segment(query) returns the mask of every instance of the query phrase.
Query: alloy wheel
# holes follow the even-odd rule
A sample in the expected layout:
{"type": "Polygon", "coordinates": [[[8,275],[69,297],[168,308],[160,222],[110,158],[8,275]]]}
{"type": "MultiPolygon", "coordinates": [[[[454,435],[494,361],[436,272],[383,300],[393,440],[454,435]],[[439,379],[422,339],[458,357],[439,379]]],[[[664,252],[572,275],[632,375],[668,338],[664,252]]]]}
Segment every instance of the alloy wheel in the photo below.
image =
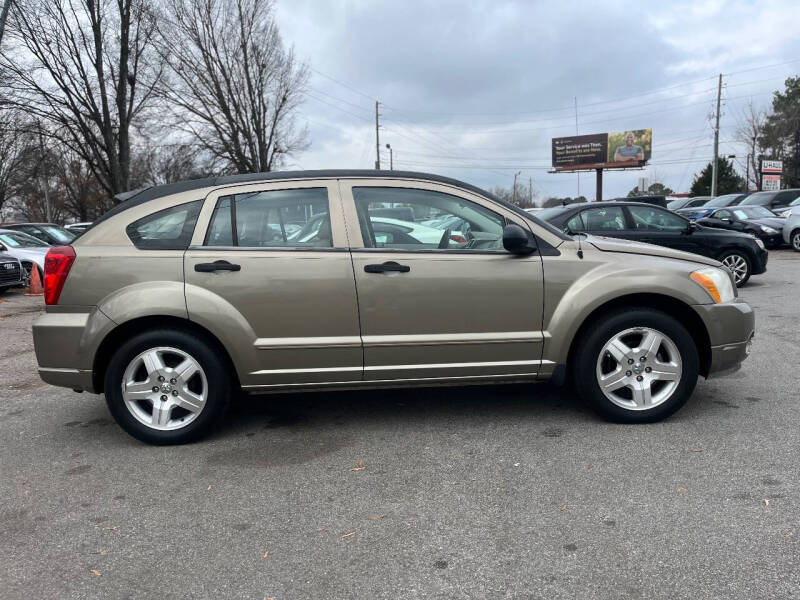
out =
{"type": "Polygon", "coordinates": [[[798,231],[793,233],[792,238],[792,245],[794,250],[799,251],[800,251],[800,231],[798,231]]]}
{"type": "Polygon", "coordinates": [[[682,360],[676,345],[667,335],[655,329],[644,327],[636,327],[622,331],[610,339],[603,347],[599,355],[596,366],[596,376],[601,392],[615,405],[628,410],[639,411],[651,409],[665,402],[673,395],[679,384],[682,374],[682,360]]]}
{"type": "Polygon", "coordinates": [[[138,421],[150,428],[158,430],[175,430],[187,426],[200,415],[206,403],[208,392],[208,384],[205,373],[197,360],[183,350],[170,347],[155,347],[142,352],[132,359],[125,370],[121,386],[122,395],[126,408],[138,421]]]}
{"type": "Polygon", "coordinates": [[[748,273],[748,265],[746,259],[742,256],[738,254],[732,254],[725,257],[722,261],[723,264],[730,269],[734,276],[735,282],[737,286],[743,282],[746,278],[748,273]]]}

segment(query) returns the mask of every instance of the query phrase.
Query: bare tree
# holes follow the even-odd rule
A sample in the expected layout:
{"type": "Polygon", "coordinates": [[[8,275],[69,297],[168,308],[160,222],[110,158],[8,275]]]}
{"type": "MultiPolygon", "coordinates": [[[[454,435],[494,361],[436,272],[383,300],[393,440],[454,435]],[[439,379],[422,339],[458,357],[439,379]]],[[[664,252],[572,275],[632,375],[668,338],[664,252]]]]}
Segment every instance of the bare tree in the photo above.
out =
{"type": "Polygon", "coordinates": [[[128,189],[130,168],[131,130],[136,119],[153,99],[153,90],[162,73],[150,47],[156,23],[148,0],[15,0],[9,16],[7,35],[9,42],[0,53],[0,67],[6,74],[4,103],[23,109],[32,117],[40,120],[49,139],[63,145],[83,160],[109,197],[128,189]]]}
{"type": "Polygon", "coordinates": [[[26,157],[27,151],[31,146],[33,141],[30,136],[26,134],[26,126],[20,113],[12,110],[2,110],[0,114],[0,215],[4,206],[14,194],[15,187],[21,179],[21,171],[26,157]]]}
{"type": "MultiPolygon", "coordinates": [[[[762,109],[758,109],[751,101],[738,118],[738,127],[735,135],[738,142],[747,147],[748,151],[743,164],[746,175],[746,191],[750,189],[760,189],[760,180],[758,170],[758,156],[763,153],[762,132],[767,119],[767,113],[762,109]]],[[[742,161],[737,159],[741,167],[742,161]]]]}
{"type": "Polygon", "coordinates": [[[297,62],[292,49],[286,50],[275,22],[272,0],[166,0],[166,7],[159,21],[159,46],[169,69],[158,90],[175,110],[175,125],[185,131],[205,150],[215,157],[223,160],[240,173],[269,171],[282,165],[289,156],[307,147],[307,132],[296,125],[296,112],[302,100],[308,78],[307,65],[297,62]]]}

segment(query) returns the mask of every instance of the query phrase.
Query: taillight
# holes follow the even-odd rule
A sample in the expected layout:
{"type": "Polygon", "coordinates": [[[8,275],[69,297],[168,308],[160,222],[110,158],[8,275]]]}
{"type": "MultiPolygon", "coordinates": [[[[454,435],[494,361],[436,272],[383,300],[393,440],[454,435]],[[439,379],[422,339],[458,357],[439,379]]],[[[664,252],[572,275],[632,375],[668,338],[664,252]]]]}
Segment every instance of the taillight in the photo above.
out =
{"type": "Polygon", "coordinates": [[[50,248],[46,256],[44,263],[44,297],[46,305],[56,305],[72,265],[76,256],[74,249],[70,246],[58,246],[50,248]]]}
{"type": "Polygon", "coordinates": [[[461,235],[457,234],[451,234],[449,239],[457,243],[466,243],[467,239],[461,235]]]}

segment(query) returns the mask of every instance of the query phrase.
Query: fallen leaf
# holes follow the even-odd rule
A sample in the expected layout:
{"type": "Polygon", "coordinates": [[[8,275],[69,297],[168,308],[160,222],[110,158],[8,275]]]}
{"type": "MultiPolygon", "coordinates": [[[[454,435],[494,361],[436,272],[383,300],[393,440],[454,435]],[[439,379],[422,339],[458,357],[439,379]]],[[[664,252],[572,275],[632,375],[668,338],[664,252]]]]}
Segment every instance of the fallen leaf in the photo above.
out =
{"type": "Polygon", "coordinates": [[[342,535],[340,539],[343,539],[354,536],[357,533],[354,531],[352,531],[342,535]]]}
{"type": "Polygon", "coordinates": [[[561,511],[566,511],[567,509],[567,504],[562,504],[560,508],[561,511]]]}
{"type": "Polygon", "coordinates": [[[369,518],[372,520],[379,520],[384,518],[387,516],[384,514],[379,514],[371,517],[369,518]]]}
{"type": "Polygon", "coordinates": [[[321,532],[325,531],[325,528],[323,527],[317,527],[316,530],[317,532],[321,532]]]}
{"type": "Polygon", "coordinates": [[[209,485],[207,489],[207,491],[210,491],[212,489],[212,485],[209,485]]]}
{"type": "Polygon", "coordinates": [[[703,451],[702,449],[692,448],[691,451],[693,453],[702,453],[703,451]]]}
{"type": "Polygon", "coordinates": [[[594,466],[593,464],[589,464],[587,468],[589,469],[587,470],[593,470],[594,466]]]}
{"type": "Polygon", "coordinates": [[[104,555],[108,553],[108,550],[106,549],[103,549],[96,551],[92,554],[99,555],[104,555]]]}
{"type": "Polygon", "coordinates": [[[688,491],[686,487],[681,486],[678,488],[678,492],[682,494],[687,492],[688,491]]]}
{"type": "Polygon", "coordinates": [[[111,531],[117,531],[119,528],[119,526],[108,526],[103,528],[106,530],[111,531]]]}
{"type": "Polygon", "coordinates": [[[263,558],[266,559],[267,559],[269,555],[269,551],[266,551],[264,554],[263,558]]]}
{"type": "Polygon", "coordinates": [[[362,470],[366,468],[364,465],[363,460],[359,460],[356,467],[349,469],[352,471],[358,471],[362,470]]]}
{"type": "Polygon", "coordinates": [[[96,576],[100,576],[102,575],[100,571],[96,569],[92,569],[91,572],[93,574],[96,576]]]}
{"type": "Polygon", "coordinates": [[[764,506],[767,507],[769,506],[770,502],[770,500],[768,499],[764,499],[764,506]]]}

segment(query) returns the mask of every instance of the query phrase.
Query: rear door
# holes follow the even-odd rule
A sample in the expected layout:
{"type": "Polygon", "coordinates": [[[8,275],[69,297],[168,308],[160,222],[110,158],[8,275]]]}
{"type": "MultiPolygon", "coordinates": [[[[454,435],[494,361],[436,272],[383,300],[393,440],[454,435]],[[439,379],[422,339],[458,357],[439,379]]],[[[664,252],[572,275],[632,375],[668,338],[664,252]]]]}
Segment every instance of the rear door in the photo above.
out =
{"type": "Polygon", "coordinates": [[[191,319],[216,328],[222,336],[229,335],[238,357],[237,367],[244,386],[260,386],[361,380],[362,356],[353,273],[336,180],[267,183],[232,187],[214,191],[208,197],[198,222],[192,244],[184,256],[187,306],[191,319]]]}
{"type": "Polygon", "coordinates": [[[431,182],[374,180],[340,180],[352,249],[353,265],[357,286],[366,380],[397,380],[534,377],[540,368],[542,353],[543,274],[540,255],[513,256],[502,248],[502,228],[510,220],[527,227],[525,220],[485,199],[461,189],[431,182]],[[380,215],[387,209],[408,208],[409,220],[384,218],[380,215]]]}

